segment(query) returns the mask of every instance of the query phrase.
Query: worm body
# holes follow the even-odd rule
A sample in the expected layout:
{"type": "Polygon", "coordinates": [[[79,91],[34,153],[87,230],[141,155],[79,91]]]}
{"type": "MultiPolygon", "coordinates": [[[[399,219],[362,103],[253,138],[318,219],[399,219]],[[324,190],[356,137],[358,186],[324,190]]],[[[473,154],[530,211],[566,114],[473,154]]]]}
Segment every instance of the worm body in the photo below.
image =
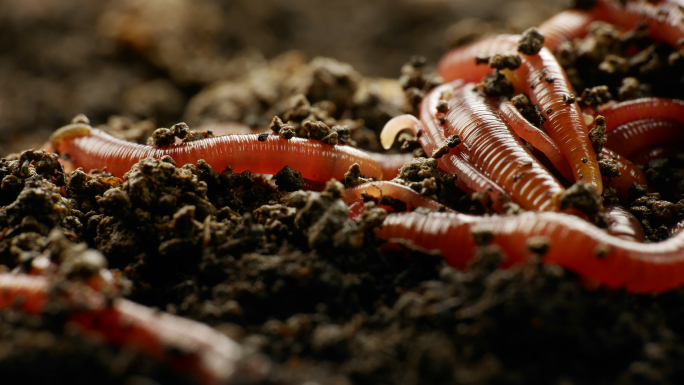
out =
{"type": "Polygon", "coordinates": [[[580,10],[572,9],[574,10],[568,10],[558,13],[539,25],[538,30],[544,37],[544,45],[553,52],[556,52],[558,48],[563,42],[570,41],[576,38],[581,37],[587,33],[587,27],[596,19],[592,13],[580,10]]]}
{"type": "Polygon", "coordinates": [[[626,209],[620,206],[607,206],[604,210],[604,218],[608,224],[607,233],[621,239],[623,239],[638,242],[644,242],[645,236],[643,228],[637,218],[626,209]]]}
{"type": "Polygon", "coordinates": [[[50,280],[41,276],[17,275],[7,273],[0,273],[0,309],[16,306],[22,311],[32,314],[39,314],[45,310],[49,301],[61,300],[74,307],[67,322],[110,343],[127,348],[139,349],[156,359],[168,361],[172,366],[193,376],[202,384],[223,384],[236,374],[237,366],[242,354],[240,346],[226,336],[203,324],[157,311],[134,303],[124,299],[116,299],[110,305],[102,294],[82,285],[70,284],[61,286],[59,297],[55,299],[50,280]],[[169,349],[177,352],[169,355],[169,349]]]}
{"type": "Polygon", "coordinates": [[[516,71],[523,80],[523,84],[530,88],[529,96],[532,103],[538,104],[544,116],[547,120],[543,125],[550,136],[562,151],[573,172],[575,181],[581,182],[594,186],[600,194],[602,190],[602,180],[593,148],[587,134],[588,130],[577,102],[569,98],[573,93],[563,70],[551,52],[543,47],[538,54],[530,56],[525,55],[520,68],[516,71]]]}
{"type": "Polygon", "coordinates": [[[139,160],[149,157],[159,158],[168,155],[180,166],[187,164],[194,164],[200,159],[205,159],[215,170],[222,171],[230,166],[235,173],[249,170],[255,173],[275,174],[288,165],[300,172],[304,178],[319,181],[326,181],[332,178],[341,180],[352,164],[357,163],[361,166],[362,173],[370,177],[382,179],[382,172],[379,165],[366,154],[361,151],[345,146],[331,146],[305,139],[295,138],[287,140],[275,135],[268,135],[265,141],[260,141],[257,134],[219,136],[187,143],[171,145],[160,148],[126,142],[115,138],[99,130],[92,129],[89,134],[58,140],[54,146],[59,153],[68,155],[76,167],[82,167],[87,171],[106,167],[109,172],[118,177],[122,177],[139,160]]]}
{"type": "Polygon", "coordinates": [[[682,20],[684,13],[681,8],[681,5],[671,1],[661,1],[656,4],[646,1],[627,1],[623,3],[613,0],[598,0],[594,12],[597,19],[607,21],[617,25],[625,29],[633,29],[640,23],[645,23],[650,36],[657,40],[663,41],[675,47],[681,47],[681,40],[684,36],[684,24],[682,20]]]}
{"type": "Polygon", "coordinates": [[[623,156],[629,157],[643,149],[657,144],[674,143],[684,141],[684,125],[678,121],[654,118],[649,119],[643,119],[623,124],[607,133],[608,142],[613,150],[623,156]]]}
{"type": "Polygon", "coordinates": [[[464,214],[442,213],[421,214],[417,213],[406,213],[390,214],[385,221],[384,226],[375,232],[379,237],[394,243],[404,243],[406,239],[419,248],[439,251],[452,266],[463,268],[474,253],[476,245],[471,233],[481,231],[491,232],[494,236],[493,242],[501,247],[507,257],[506,266],[523,261],[532,255],[530,239],[543,242],[548,247],[543,257],[544,262],[563,266],[585,277],[594,279],[612,288],[624,287],[632,292],[662,292],[684,284],[684,233],[680,233],[665,241],[653,244],[645,244],[612,236],[579,218],[566,214],[551,212],[541,213],[527,212],[514,216],[500,216],[478,217],[464,214]]]}
{"type": "Polygon", "coordinates": [[[421,195],[417,192],[406,186],[397,183],[386,181],[377,181],[362,184],[345,190],[344,200],[349,204],[353,203],[364,198],[364,195],[378,199],[385,196],[400,200],[414,207],[421,207],[433,210],[445,209],[442,205],[435,201],[421,195]]]}
{"type": "Polygon", "coordinates": [[[640,120],[649,119],[656,119],[677,121],[684,124],[684,101],[676,99],[649,97],[621,102],[600,110],[599,114],[605,117],[606,121],[606,131],[609,132],[625,124],[640,120]]]}
{"type": "Polygon", "coordinates": [[[568,180],[573,180],[573,175],[571,170],[560,149],[556,144],[546,133],[534,126],[522,116],[522,115],[510,101],[500,103],[499,110],[502,118],[515,133],[523,139],[542,152],[559,172],[568,180]]]}
{"type": "Polygon", "coordinates": [[[498,35],[483,39],[474,43],[453,49],[444,55],[440,60],[437,66],[437,72],[445,81],[449,82],[460,79],[467,83],[470,82],[479,82],[486,74],[491,73],[491,69],[486,63],[478,64],[477,57],[485,58],[500,53],[511,53],[516,52],[519,36],[513,35],[498,35]]]}
{"type": "Polygon", "coordinates": [[[607,178],[608,180],[607,184],[617,190],[617,195],[623,202],[627,202],[630,188],[635,184],[645,185],[647,182],[646,178],[643,172],[631,162],[627,159],[609,149],[604,147],[602,151],[602,155],[604,159],[613,159],[617,166],[620,174],[619,176],[607,178]]]}

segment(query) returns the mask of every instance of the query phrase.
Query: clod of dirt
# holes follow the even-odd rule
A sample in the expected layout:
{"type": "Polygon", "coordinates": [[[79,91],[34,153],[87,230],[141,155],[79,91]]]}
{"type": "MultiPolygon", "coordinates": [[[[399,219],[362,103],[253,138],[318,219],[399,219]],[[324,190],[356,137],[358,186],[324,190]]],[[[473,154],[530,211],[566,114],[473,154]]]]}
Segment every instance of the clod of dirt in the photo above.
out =
{"type": "Polygon", "coordinates": [[[301,173],[295,170],[289,166],[285,166],[284,168],[275,175],[275,184],[278,186],[279,190],[291,192],[303,189],[305,185],[305,181],[302,177],[301,173]]]}
{"type": "Polygon", "coordinates": [[[574,184],[563,193],[559,198],[558,202],[560,210],[573,210],[579,213],[586,215],[589,220],[593,222],[597,219],[599,214],[603,209],[601,197],[597,193],[595,189],[591,186],[579,182],[574,184]]]}
{"type": "Polygon", "coordinates": [[[536,28],[533,27],[526,30],[522,33],[520,41],[518,47],[518,51],[526,55],[536,55],[543,48],[544,44],[544,38],[539,32],[536,28]]]}
{"type": "Polygon", "coordinates": [[[346,188],[354,187],[367,182],[371,181],[373,179],[365,178],[361,171],[360,166],[356,163],[349,167],[349,169],[344,175],[343,183],[346,188]]]}

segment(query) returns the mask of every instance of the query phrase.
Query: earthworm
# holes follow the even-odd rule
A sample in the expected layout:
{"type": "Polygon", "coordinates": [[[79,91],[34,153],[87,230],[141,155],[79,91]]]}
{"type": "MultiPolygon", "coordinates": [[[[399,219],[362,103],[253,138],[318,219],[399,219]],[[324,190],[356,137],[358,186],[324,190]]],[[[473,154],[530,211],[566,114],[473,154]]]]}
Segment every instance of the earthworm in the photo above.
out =
{"type": "Polygon", "coordinates": [[[581,112],[577,103],[572,97],[572,89],[563,70],[551,52],[546,48],[542,48],[537,55],[523,55],[522,65],[515,71],[523,80],[523,84],[530,87],[529,98],[533,104],[538,104],[547,120],[543,125],[550,136],[562,151],[572,170],[576,181],[580,181],[586,184],[594,186],[598,193],[602,193],[602,181],[593,147],[587,135],[588,130],[581,112]]]}
{"type": "Polygon", "coordinates": [[[659,2],[658,4],[652,4],[647,1],[627,1],[623,4],[617,1],[611,0],[598,0],[596,5],[593,10],[597,19],[603,20],[617,25],[625,29],[633,29],[640,23],[645,23],[650,36],[657,40],[663,41],[677,48],[681,47],[681,40],[684,36],[684,23],[682,23],[683,12],[679,4],[668,1],[659,2]]]}
{"type": "MultiPolygon", "coordinates": [[[[377,162],[382,170],[384,180],[390,180],[397,176],[399,169],[414,157],[410,154],[405,153],[393,154],[387,154],[369,151],[363,151],[370,157],[377,162]]],[[[255,134],[268,132],[272,131],[268,127],[264,128],[252,128],[244,124],[238,123],[214,123],[197,127],[195,131],[210,131],[215,136],[243,134],[255,134]]]]}
{"type": "Polygon", "coordinates": [[[607,138],[610,145],[611,149],[623,156],[629,157],[643,149],[657,144],[683,142],[684,140],[684,126],[681,122],[657,118],[651,118],[649,119],[643,119],[623,124],[612,130],[607,133],[607,138]]]}
{"type": "Polygon", "coordinates": [[[85,171],[106,167],[107,171],[118,177],[122,177],[138,161],[147,157],[159,158],[168,155],[180,166],[195,163],[200,159],[204,159],[215,169],[221,171],[230,166],[235,173],[250,170],[255,173],[275,174],[288,165],[300,172],[304,178],[319,181],[326,181],[332,178],[341,180],[352,164],[359,163],[363,174],[373,178],[382,179],[382,172],[379,165],[365,153],[350,147],[325,145],[320,142],[306,139],[294,138],[288,140],[276,135],[267,135],[264,141],[259,141],[259,135],[227,135],[157,148],[123,141],[84,124],[76,123],[64,127],[54,133],[51,140],[53,148],[59,153],[68,155],[76,167],[83,167],[85,171]]]}
{"type": "Polygon", "coordinates": [[[644,242],[645,236],[643,228],[639,220],[626,209],[621,206],[606,206],[603,212],[605,221],[608,225],[606,230],[609,234],[622,239],[638,242],[644,242]]]}
{"type": "Polygon", "coordinates": [[[467,84],[454,88],[448,99],[448,109],[446,113],[446,129],[449,134],[458,136],[462,140],[461,151],[466,151],[471,162],[486,175],[502,187],[507,194],[518,204],[525,209],[540,210],[555,210],[555,199],[565,190],[550,172],[539,164],[500,118],[497,111],[477,90],[474,84],[467,84]]]}
{"type": "Polygon", "coordinates": [[[120,298],[114,300],[110,303],[102,294],[93,290],[86,286],[73,283],[60,284],[59,292],[53,292],[53,284],[45,277],[20,274],[0,273],[0,309],[12,307],[31,314],[39,314],[43,312],[50,301],[60,301],[72,307],[67,323],[76,325],[89,334],[93,334],[106,341],[125,348],[138,348],[157,360],[168,361],[171,367],[191,375],[204,384],[222,384],[237,375],[238,362],[242,357],[241,347],[224,335],[203,324],[148,308],[120,298]]]}
{"type": "Polygon", "coordinates": [[[509,100],[500,104],[499,109],[502,118],[515,133],[543,153],[560,173],[569,181],[573,180],[573,174],[560,149],[554,141],[544,132],[530,123],[509,100]]]}
{"type": "Polygon", "coordinates": [[[581,37],[587,33],[587,28],[595,19],[592,13],[576,9],[574,10],[566,10],[555,15],[539,25],[538,30],[544,37],[544,45],[553,52],[556,52],[559,46],[564,42],[573,40],[575,38],[581,37]]]}
{"type": "Polygon", "coordinates": [[[601,154],[604,159],[614,159],[618,167],[621,176],[607,178],[607,185],[616,189],[617,195],[623,203],[628,201],[629,190],[635,183],[638,184],[643,185],[647,183],[646,177],[642,171],[627,159],[609,149],[604,147],[601,154]]]}
{"type": "Polygon", "coordinates": [[[606,118],[606,132],[609,132],[625,124],[639,120],[655,118],[660,119],[674,120],[684,124],[684,101],[677,99],[650,97],[646,97],[622,102],[614,104],[606,108],[599,109],[598,113],[606,118]]]}
{"type": "MultiPolygon", "coordinates": [[[[485,38],[476,42],[452,49],[441,58],[437,66],[437,73],[447,81],[461,79],[467,82],[478,82],[487,74],[492,71],[486,64],[476,64],[476,57],[484,58],[500,53],[513,52],[517,50],[517,46],[520,36],[514,35],[498,35],[485,38]]],[[[567,10],[549,19],[539,26],[539,32],[545,37],[544,44],[554,53],[559,45],[565,41],[581,36],[586,33],[586,28],[594,19],[594,14],[578,10],[567,10]]]]}
{"type": "Polygon", "coordinates": [[[408,204],[413,207],[421,207],[433,210],[449,210],[439,203],[420,194],[409,187],[398,183],[386,181],[375,181],[366,183],[350,188],[345,189],[344,201],[351,204],[358,200],[363,199],[365,195],[378,199],[385,196],[400,200],[408,204]]]}
{"type": "Polygon", "coordinates": [[[485,62],[482,64],[477,64],[476,58],[481,57],[485,58],[500,53],[516,52],[520,36],[516,35],[497,35],[463,46],[452,49],[441,58],[436,68],[437,72],[446,82],[450,82],[459,79],[465,82],[479,82],[487,74],[491,73],[492,69],[485,62]]]}
{"type": "Polygon", "coordinates": [[[554,212],[527,212],[513,216],[474,216],[458,213],[431,213],[427,215],[414,212],[388,214],[382,228],[375,231],[378,237],[392,243],[403,244],[425,250],[438,251],[452,266],[463,268],[474,254],[476,247],[473,233],[489,233],[493,235],[493,243],[499,246],[507,257],[504,266],[509,266],[526,260],[535,251],[543,254],[543,262],[562,266],[587,278],[594,279],[612,288],[624,287],[631,292],[661,292],[680,286],[684,281],[684,233],[679,233],[669,239],[659,243],[645,244],[612,236],[581,219],[571,215],[554,212]]]}

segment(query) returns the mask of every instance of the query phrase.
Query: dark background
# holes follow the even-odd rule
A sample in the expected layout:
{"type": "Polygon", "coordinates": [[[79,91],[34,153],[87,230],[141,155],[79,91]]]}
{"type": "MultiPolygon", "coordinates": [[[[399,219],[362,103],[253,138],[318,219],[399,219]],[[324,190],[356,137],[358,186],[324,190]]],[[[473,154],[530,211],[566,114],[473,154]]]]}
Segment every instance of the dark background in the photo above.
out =
{"type": "Polygon", "coordinates": [[[68,122],[75,114],[84,113],[96,124],[103,123],[111,115],[117,114],[139,119],[150,119],[159,126],[168,126],[180,120],[187,102],[203,88],[218,81],[239,78],[256,62],[293,49],[303,52],[306,57],[329,56],[349,63],[364,76],[398,77],[401,65],[412,55],[424,55],[432,66],[449,46],[482,34],[506,31],[519,32],[567,6],[567,1],[557,0],[514,1],[508,0],[359,0],[341,1],[287,0],[144,0],[101,1],[81,0],[0,0],[0,151],[2,155],[39,144],[55,129],[68,122]]]}

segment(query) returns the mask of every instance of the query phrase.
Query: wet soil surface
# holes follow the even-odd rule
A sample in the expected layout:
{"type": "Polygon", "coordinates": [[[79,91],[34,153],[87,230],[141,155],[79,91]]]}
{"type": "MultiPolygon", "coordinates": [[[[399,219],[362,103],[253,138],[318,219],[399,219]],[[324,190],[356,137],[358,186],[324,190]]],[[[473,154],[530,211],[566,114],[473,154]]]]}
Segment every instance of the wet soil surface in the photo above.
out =
{"type": "MultiPolygon", "coordinates": [[[[83,254],[91,251],[105,256],[127,299],[211,325],[252,351],[266,354],[276,365],[264,382],[348,384],[675,384],[684,382],[683,288],[660,295],[638,295],[598,287],[559,267],[543,265],[537,260],[506,270],[497,268],[505,257],[496,246],[482,246],[467,269],[457,271],[435,256],[383,247],[372,231],[390,211],[407,209],[401,202],[368,202],[365,213],[351,221],[341,182],[329,182],[322,191],[304,191],[301,176],[289,167],[273,177],[213,169],[203,161],[178,168],[170,158],[141,160],[122,181],[104,172],[65,172],[56,155],[39,150],[24,150],[79,113],[86,113],[94,124],[121,138],[144,143],[157,127],[172,127],[154,134],[158,140],[172,140],[180,121],[216,132],[269,131],[344,143],[379,152],[378,132],[390,117],[412,110],[425,90],[436,82],[430,71],[445,46],[500,30],[519,32],[560,9],[558,5],[519,3],[517,18],[507,17],[495,0],[474,8],[470,2],[444,1],[356,2],[323,6],[314,2],[221,2],[204,1],[92,2],[37,0],[0,4],[0,72],[0,126],[6,158],[0,160],[0,271],[29,272],[34,260],[45,255],[60,265],[60,279],[79,280],[97,268],[83,254]],[[330,46],[330,36],[345,36],[343,46],[330,46]],[[456,15],[467,8],[473,18],[460,20],[456,15]],[[427,59],[407,59],[414,54],[427,55],[427,59]]],[[[193,382],[135,349],[105,344],[66,325],[65,313],[56,306],[35,317],[12,309],[0,310],[0,374],[5,382],[165,384],[193,382]]],[[[633,60],[617,71],[608,66],[626,54],[610,29],[602,25],[580,43],[563,47],[563,62],[583,100],[628,99],[644,95],[683,97],[662,81],[682,76],[676,51],[632,37],[648,59],[633,60]]],[[[641,221],[650,240],[666,239],[668,228],[684,218],[682,155],[648,161],[644,168],[657,193],[634,189],[630,209],[641,221]]],[[[487,200],[455,190],[452,177],[439,172],[434,161],[418,158],[404,168],[399,179],[425,195],[465,212],[488,213],[487,200]]],[[[422,154],[408,141],[404,150],[422,154]]],[[[356,177],[351,172],[344,182],[353,186],[356,177]]]]}

